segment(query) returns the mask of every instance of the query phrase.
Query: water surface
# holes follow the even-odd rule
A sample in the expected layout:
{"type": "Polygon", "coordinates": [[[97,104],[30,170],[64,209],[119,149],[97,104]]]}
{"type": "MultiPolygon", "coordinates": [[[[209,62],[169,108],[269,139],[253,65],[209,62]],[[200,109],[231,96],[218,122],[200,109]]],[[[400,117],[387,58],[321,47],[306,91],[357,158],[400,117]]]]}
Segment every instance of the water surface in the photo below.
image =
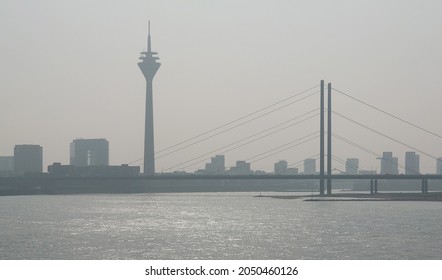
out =
{"type": "Polygon", "coordinates": [[[187,193],[183,194],[100,195],[42,196],[22,196],[0,197],[0,259],[7,259],[442,259],[442,203],[436,202],[363,201],[325,202],[307,202],[295,199],[257,198],[254,193],[187,193]]]}

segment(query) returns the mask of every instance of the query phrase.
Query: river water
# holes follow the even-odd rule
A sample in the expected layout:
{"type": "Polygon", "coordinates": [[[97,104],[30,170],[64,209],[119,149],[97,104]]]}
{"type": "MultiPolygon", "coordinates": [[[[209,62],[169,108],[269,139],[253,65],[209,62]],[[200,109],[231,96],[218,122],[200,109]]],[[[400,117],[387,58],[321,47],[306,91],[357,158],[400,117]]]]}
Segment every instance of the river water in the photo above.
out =
{"type": "Polygon", "coordinates": [[[278,199],[266,197],[255,197],[256,193],[186,193],[180,194],[29,196],[0,197],[0,259],[442,259],[442,202],[335,201],[309,202],[298,199],[278,199]]]}

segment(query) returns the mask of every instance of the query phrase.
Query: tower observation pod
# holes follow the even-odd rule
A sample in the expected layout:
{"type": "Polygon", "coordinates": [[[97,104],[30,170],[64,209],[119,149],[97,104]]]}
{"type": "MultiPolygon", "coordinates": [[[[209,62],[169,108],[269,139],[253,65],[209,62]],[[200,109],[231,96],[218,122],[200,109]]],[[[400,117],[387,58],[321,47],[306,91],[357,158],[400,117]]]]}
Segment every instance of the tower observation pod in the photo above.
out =
{"type": "Polygon", "coordinates": [[[148,31],[147,52],[141,52],[140,57],[141,62],[137,63],[146,80],[146,97],[145,120],[144,162],[144,176],[155,175],[154,140],[154,134],[153,111],[153,79],[161,65],[158,61],[157,53],[151,51],[150,20],[148,26],[148,31]]]}

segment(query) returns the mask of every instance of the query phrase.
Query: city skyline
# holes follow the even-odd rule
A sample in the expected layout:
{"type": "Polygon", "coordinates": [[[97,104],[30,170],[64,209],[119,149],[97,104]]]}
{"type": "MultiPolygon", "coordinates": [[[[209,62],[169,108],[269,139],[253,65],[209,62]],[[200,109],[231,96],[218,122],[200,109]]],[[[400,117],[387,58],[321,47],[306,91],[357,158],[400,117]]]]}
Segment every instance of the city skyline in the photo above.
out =
{"type": "MultiPolygon", "coordinates": [[[[50,165],[46,166],[42,166],[44,154],[43,147],[36,145],[23,144],[15,145],[13,156],[0,156],[0,176],[21,176],[28,172],[33,173],[51,173],[50,169],[58,168],[60,165],[64,168],[63,172],[74,167],[104,167],[109,166],[109,142],[105,139],[74,139],[70,145],[70,161],[69,165],[63,165],[59,162],[54,162],[50,165]],[[21,149],[27,152],[17,156],[16,149],[21,149]],[[40,149],[38,159],[35,158],[35,148],[40,149]],[[27,155],[31,158],[28,163],[24,162],[27,155]],[[32,149],[28,151],[21,148],[32,149]],[[17,166],[14,162],[19,162],[17,166]],[[23,168],[24,163],[27,167],[23,168]]],[[[299,161],[290,163],[283,159],[275,162],[273,170],[262,170],[258,169],[253,166],[254,161],[236,160],[235,165],[225,166],[225,155],[219,154],[211,157],[209,162],[199,161],[204,167],[188,172],[180,169],[172,170],[169,172],[162,170],[155,174],[173,174],[180,175],[187,174],[210,175],[261,175],[265,174],[288,175],[304,174],[309,175],[313,174],[320,175],[318,158],[309,158],[299,161]]],[[[413,151],[407,151],[405,154],[405,162],[399,162],[398,157],[394,157],[394,153],[384,151],[381,158],[377,158],[380,164],[373,169],[367,170],[359,169],[359,158],[354,158],[338,159],[340,163],[345,165],[345,170],[335,166],[332,167],[332,174],[363,175],[371,174],[390,175],[395,175],[442,174],[440,164],[442,157],[435,159],[437,167],[435,171],[424,173],[420,173],[420,155],[413,151]]],[[[88,171],[90,176],[93,176],[93,168],[88,171]]],[[[124,163],[120,166],[129,166],[124,163]]],[[[136,175],[132,170],[132,175],[136,175]]],[[[138,171],[138,175],[143,174],[138,171]]]]}
{"type": "MultiPolygon", "coordinates": [[[[431,16],[440,4],[436,1],[425,2],[409,1],[398,6],[385,3],[386,9],[377,10],[381,2],[362,5],[351,16],[337,10],[343,6],[321,8],[317,23],[303,16],[292,18],[288,12],[311,15],[317,9],[310,5],[281,4],[287,11],[272,4],[258,3],[255,11],[243,20],[240,16],[245,7],[242,2],[233,10],[231,2],[215,4],[218,9],[229,9],[233,21],[225,22],[213,8],[203,6],[198,14],[207,30],[194,20],[188,20],[183,16],[163,17],[167,5],[153,1],[150,7],[140,3],[140,7],[154,9],[155,15],[138,10],[139,18],[124,22],[128,16],[108,7],[119,25],[111,23],[103,14],[87,10],[80,13],[86,25],[79,25],[72,12],[55,5],[54,10],[66,16],[62,18],[35,3],[35,15],[25,10],[22,24],[13,20],[21,10],[19,5],[6,2],[1,4],[9,14],[1,17],[2,30],[11,40],[1,40],[6,50],[2,53],[1,114],[1,130],[0,156],[11,156],[14,145],[26,143],[42,145],[44,149],[44,168],[55,162],[69,163],[68,143],[77,138],[107,138],[112,144],[110,164],[129,163],[142,157],[143,151],[144,85],[133,59],[144,45],[148,17],[155,23],[155,49],[162,53],[162,72],[155,84],[155,126],[156,148],[160,150],[315,85],[323,78],[339,89],[440,134],[438,104],[440,104],[437,70],[442,62],[440,39],[431,37],[441,20],[431,16]],[[328,9],[343,17],[327,28],[328,9]],[[384,37],[381,27],[397,28],[394,37],[384,37]],[[412,11],[421,22],[414,25],[404,20],[412,11]],[[343,24],[347,21],[355,22],[364,30],[364,34],[343,24]],[[63,28],[78,32],[74,41],[66,37],[63,28]],[[265,12],[268,7],[281,17],[272,21],[265,12]],[[378,14],[376,24],[370,25],[366,18],[378,14]],[[266,50],[273,50],[270,57],[259,56],[266,50]],[[46,29],[54,21],[60,25],[46,29]],[[392,15],[388,11],[394,7],[397,12],[392,15]],[[91,15],[96,15],[100,23],[94,21],[91,15]],[[100,37],[93,36],[93,32],[99,32],[100,37]],[[371,45],[370,39],[378,39],[371,45]],[[38,69],[28,65],[39,65],[38,69]]],[[[437,157],[442,156],[440,141],[352,104],[337,96],[334,101],[335,109],[360,121],[366,121],[383,132],[393,133],[396,138],[409,140],[412,145],[437,157]]],[[[294,106],[254,126],[250,126],[176,155],[159,159],[157,165],[159,171],[184,161],[191,155],[200,155],[264,127],[268,127],[304,112],[302,106],[294,106]]],[[[360,142],[377,152],[391,151],[403,162],[409,149],[360,130],[335,117],[334,132],[360,142]]],[[[259,153],[263,146],[270,148],[282,144],[297,135],[317,131],[317,122],[313,121],[244,150],[226,154],[226,166],[259,153]]],[[[298,161],[317,153],[318,145],[313,143],[305,149],[294,149],[252,165],[258,169],[270,171],[277,160],[298,161]]],[[[335,154],[342,158],[360,158],[360,170],[380,165],[379,160],[334,141],[335,154]]],[[[420,155],[422,173],[434,173],[436,161],[420,155]]],[[[308,99],[304,106],[313,109],[318,106],[318,99],[308,99]]],[[[173,3],[188,12],[199,10],[194,6],[173,3]]],[[[202,164],[191,167],[189,171],[203,168],[202,164]]],[[[79,5],[71,8],[77,12],[83,6],[79,5]]]]}

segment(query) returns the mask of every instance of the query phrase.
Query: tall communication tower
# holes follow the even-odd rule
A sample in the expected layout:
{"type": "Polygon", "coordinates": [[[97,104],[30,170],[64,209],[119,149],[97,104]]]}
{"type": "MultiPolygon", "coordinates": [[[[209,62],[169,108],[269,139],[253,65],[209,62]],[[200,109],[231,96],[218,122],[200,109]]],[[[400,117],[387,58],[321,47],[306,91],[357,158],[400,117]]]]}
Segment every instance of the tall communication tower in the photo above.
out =
{"type": "Polygon", "coordinates": [[[161,65],[158,61],[157,53],[151,51],[150,20],[148,26],[148,31],[147,52],[141,52],[140,58],[141,62],[137,63],[144,76],[146,80],[146,91],[145,126],[144,156],[144,175],[155,175],[154,140],[153,108],[153,79],[161,65]]]}

